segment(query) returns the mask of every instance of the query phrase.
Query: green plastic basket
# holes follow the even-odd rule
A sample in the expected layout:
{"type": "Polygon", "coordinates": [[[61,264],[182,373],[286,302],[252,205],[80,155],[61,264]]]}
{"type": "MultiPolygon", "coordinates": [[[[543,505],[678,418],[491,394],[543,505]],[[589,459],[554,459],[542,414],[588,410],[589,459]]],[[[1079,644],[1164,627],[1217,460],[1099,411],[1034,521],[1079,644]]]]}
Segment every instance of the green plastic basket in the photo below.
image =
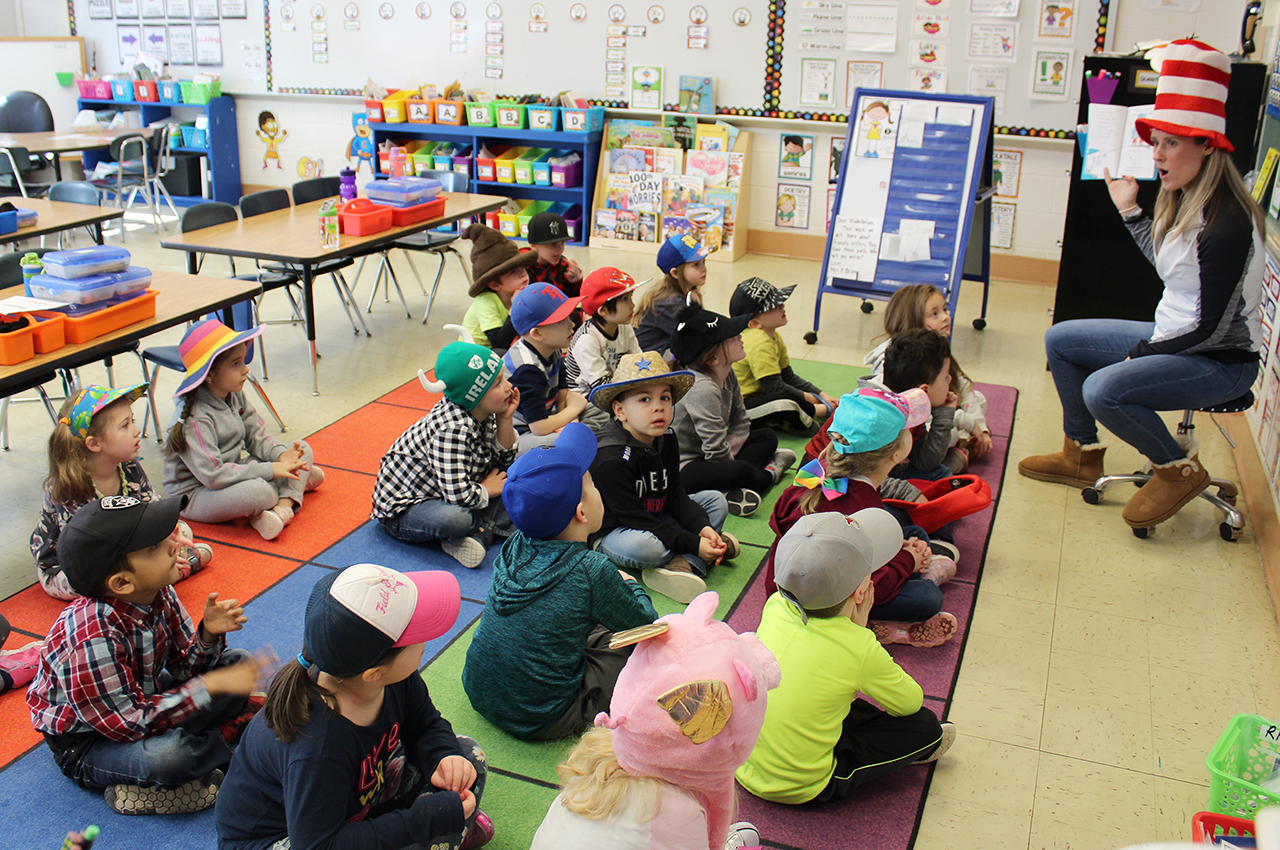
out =
{"type": "Polygon", "coordinates": [[[1208,808],[1215,813],[1253,820],[1259,809],[1280,803],[1280,794],[1263,789],[1259,783],[1268,781],[1280,760],[1280,724],[1257,715],[1241,713],[1233,718],[1206,759],[1211,778],[1208,808]]]}
{"type": "Polygon", "coordinates": [[[200,105],[206,104],[212,99],[221,96],[221,81],[214,81],[207,83],[194,83],[190,81],[182,81],[180,85],[183,104],[200,105]]]}

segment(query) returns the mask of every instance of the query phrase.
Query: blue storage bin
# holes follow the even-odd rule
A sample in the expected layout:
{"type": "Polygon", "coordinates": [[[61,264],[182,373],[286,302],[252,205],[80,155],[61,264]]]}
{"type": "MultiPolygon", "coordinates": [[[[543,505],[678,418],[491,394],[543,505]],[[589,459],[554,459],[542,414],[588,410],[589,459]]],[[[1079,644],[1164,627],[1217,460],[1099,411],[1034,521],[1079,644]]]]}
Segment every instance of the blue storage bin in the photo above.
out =
{"type": "Polygon", "coordinates": [[[132,80],[115,80],[111,81],[111,85],[112,99],[118,101],[132,101],[134,98],[134,92],[132,80]]]}
{"type": "Polygon", "coordinates": [[[18,207],[20,208],[16,208],[17,220],[17,227],[22,228],[36,225],[38,221],[38,215],[37,211],[18,207]]]}
{"type": "Polygon", "coordinates": [[[560,121],[561,107],[534,104],[527,107],[527,122],[530,130],[549,131],[558,131],[560,127],[560,121]]]}
{"type": "Polygon", "coordinates": [[[417,204],[430,199],[426,195],[426,187],[416,180],[412,182],[404,179],[374,180],[364,186],[365,195],[368,199],[381,203],[386,203],[404,206],[417,204]]]}
{"type": "Polygon", "coordinates": [[[118,246],[102,245],[77,249],[49,252],[42,257],[45,274],[62,279],[72,279],[110,272],[124,271],[129,265],[131,254],[127,249],[118,246]]]}
{"type": "Polygon", "coordinates": [[[159,90],[159,98],[161,103],[176,104],[182,104],[182,99],[180,82],[175,80],[164,80],[158,82],[159,90]]]}
{"type": "Polygon", "coordinates": [[[31,281],[30,287],[33,297],[69,303],[76,306],[99,302],[112,298],[135,295],[147,289],[152,279],[151,271],[143,267],[131,266],[121,272],[90,275],[73,279],[64,279],[45,274],[36,275],[31,281]]]}
{"type": "Polygon", "coordinates": [[[590,132],[599,131],[603,128],[604,107],[595,106],[586,108],[577,108],[563,107],[561,113],[564,131],[572,132],[590,132]]]}
{"type": "Polygon", "coordinates": [[[0,212],[0,234],[7,234],[16,232],[18,228],[18,216],[16,211],[0,212]]]}
{"type": "Polygon", "coordinates": [[[208,137],[207,130],[197,128],[193,125],[183,125],[180,127],[182,136],[182,146],[186,148],[197,149],[203,150],[208,148],[208,137]]]}

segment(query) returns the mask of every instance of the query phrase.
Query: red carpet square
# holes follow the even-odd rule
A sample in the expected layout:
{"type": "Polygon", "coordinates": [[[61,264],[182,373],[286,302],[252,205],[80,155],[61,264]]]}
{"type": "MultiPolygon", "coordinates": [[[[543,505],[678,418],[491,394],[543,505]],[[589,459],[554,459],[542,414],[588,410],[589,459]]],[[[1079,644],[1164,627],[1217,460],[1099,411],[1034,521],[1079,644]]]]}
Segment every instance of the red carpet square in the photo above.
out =
{"type": "Polygon", "coordinates": [[[376,475],[382,458],[389,447],[403,432],[426,414],[421,410],[373,402],[346,416],[307,438],[319,466],[327,470],[333,467],[376,475]]]}
{"type": "MultiPolygon", "coordinates": [[[[379,402],[417,409],[424,412],[430,410],[443,395],[439,393],[430,393],[425,390],[418,379],[414,378],[377,400],[379,402]]],[[[428,370],[428,377],[434,380],[434,370],[428,370]]]]}

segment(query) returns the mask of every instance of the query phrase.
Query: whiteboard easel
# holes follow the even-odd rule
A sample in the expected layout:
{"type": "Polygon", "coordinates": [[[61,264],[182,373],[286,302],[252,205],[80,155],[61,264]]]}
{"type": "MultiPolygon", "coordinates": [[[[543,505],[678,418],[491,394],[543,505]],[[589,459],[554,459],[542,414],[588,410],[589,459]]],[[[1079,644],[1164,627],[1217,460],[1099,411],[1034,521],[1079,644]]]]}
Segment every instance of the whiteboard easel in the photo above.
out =
{"type": "Polygon", "coordinates": [[[870,312],[869,299],[886,300],[902,285],[931,284],[944,293],[954,314],[981,179],[990,168],[993,105],[990,98],[861,88],[855,94],[837,186],[832,225],[827,240],[815,306],[813,329],[805,341],[816,342],[823,295],[829,293],[862,297],[864,312],[870,312]]]}

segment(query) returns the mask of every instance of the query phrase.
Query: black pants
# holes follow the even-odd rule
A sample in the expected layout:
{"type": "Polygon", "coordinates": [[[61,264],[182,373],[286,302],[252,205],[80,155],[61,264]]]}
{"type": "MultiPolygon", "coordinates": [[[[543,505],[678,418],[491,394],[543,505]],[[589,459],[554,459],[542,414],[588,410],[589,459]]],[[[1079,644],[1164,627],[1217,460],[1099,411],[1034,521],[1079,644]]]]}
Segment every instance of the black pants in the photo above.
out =
{"type": "Polygon", "coordinates": [[[634,644],[613,650],[608,646],[614,634],[601,626],[597,626],[588,637],[583,678],[575,697],[563,714],[555,723],[533,735],[532,739],[550,740],[579,735],[593,727],[596,715],[602,711],[608,711],[616,681],[634,648],[634,644]]]}
{"type": "Polygon", "coordinates": [[[745,443],[733,460],[727,461],[692,460],[681,469],[681,477],[687,492],[692,493],[710,489],[724,491],[739,488],[749,488],[763,495],[774,484],[773,477],[764,467],[772,462],[777,446],[777,434],[769,428],[752,428],[745,443]]]}
{"type": "Polygon", "coordinates": [[[895,717],[864,700],[856,699],[843,723],[842,734],[835,747],[836,765],[834,775],[825,788],[809,804],[815,805],[849,797],[863,784],[878,779],[931,754],[941,742],[941,726],[935,715],[926,707],[906,717],[895,717]]]}

